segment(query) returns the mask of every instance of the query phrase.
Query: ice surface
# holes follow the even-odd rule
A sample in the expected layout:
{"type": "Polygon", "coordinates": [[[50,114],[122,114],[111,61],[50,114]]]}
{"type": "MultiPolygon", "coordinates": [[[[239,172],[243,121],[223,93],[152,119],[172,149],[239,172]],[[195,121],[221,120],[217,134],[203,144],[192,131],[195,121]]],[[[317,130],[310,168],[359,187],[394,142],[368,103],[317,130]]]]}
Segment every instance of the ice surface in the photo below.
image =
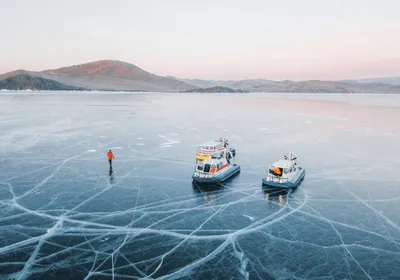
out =
{"type": "Polygon", "coordinates": [[[391,95],[291,95],[149,94],[39,94],[5,93],[0,96],[0,278],[9,279],[400,279],[400,124],[400,97],[391,95]],[[196,146],[209,139],[217,139],[224,135],[237,150],[237,161],[243,169],[239,175],[221,185],[206,187],[193,184],[190,177],[194,167],[196,146]],[[306,169],[306,178],[300,187],[288,192],[261,188],[261,180],[267,166],[290,150],[295,152],[306,169]],[[113,171],[109,169],[106,153],[111,148],[114,153],[113,171]]]}

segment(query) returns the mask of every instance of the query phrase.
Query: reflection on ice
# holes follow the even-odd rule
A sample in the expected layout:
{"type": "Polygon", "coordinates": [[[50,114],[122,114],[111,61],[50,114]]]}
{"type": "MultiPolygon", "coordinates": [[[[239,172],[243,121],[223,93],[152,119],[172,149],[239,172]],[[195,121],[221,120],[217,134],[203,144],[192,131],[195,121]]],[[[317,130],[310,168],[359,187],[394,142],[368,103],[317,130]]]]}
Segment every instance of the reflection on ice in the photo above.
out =
{"type": "Polygon", "coordinates": [[[195,104],[210,96],[151,94],[133,96],[116,94],[111,96],[106,95],[54,96],[39,95],[20,100],[15,96],[0,96],[2,110],[8,119],[1,122],[0,151],[7,153],[1,160],[0,187],[0,276],[5,279],[291,279],[398,279],[400,275],[400,226],[399,209],[400,193],[399,158],[399,127],[393,120],[400,118],[399,107],[392,106],[389,111],[382,107],[366,106],[353,100],[349,106],[316,98],[297,103],[294,98],[245,95],[224,97],[216,94],[207,112],[213,123],[197,113],[195,104]],[[196,144],[208,139],[219,138],[222,134],[230,139],[235,139],[235,148],[239,150],[237,162],[242,168],[240,175],[218,185],[201,185],[191,182],[195,161],[196,144]],[[261,187],[261,181],[269,162],[288,150],[297,150],[308,173],[306,179],[295,189],[284,190],[261,187]],[[106,158],[107,149],[113,149],[115,159],[111,168],[106,158]],[[235,113],[238,108],[251,121],[243,124],[235,113]],[[70,107],[78,107],[93,104],[71,116],[70,107]],[[179,103],[182,110],[171,113],[170,106],[179,103]],[[105,114],[104,104],[114,103],[105,114]],[[31,127],[40,127],[41,138],[31,127]],[[227,97],[232,108],[225,109],[227,97]],[[38,139],[33,142],[27,141],[34,136],[38,139]],[[111,123],[119,126],[106,128],[111,123]],[[21,116],[22,107],[27,115],[21,116]],[[270,109],[264,110],[267,102],[270,109]]]}

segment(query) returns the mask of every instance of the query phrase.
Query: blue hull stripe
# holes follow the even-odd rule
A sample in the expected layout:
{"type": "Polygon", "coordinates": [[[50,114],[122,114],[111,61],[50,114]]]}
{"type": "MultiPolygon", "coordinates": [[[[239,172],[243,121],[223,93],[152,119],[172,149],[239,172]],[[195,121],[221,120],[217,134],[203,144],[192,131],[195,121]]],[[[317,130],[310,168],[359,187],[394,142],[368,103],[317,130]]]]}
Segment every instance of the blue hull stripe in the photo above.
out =
{"type": "Polygon", "coordinates": [[[207,178],[201,177],[197,176],[199,175],[193,174],[192,177],[193,181],[197,182],[206,183],[217,183],[222,182],[226,180],[231,177],[237,173],[239,173],[241,169],[240,166],[236,165],[237,166],[232,166],[225,172],[216,176],[207,178]]]}

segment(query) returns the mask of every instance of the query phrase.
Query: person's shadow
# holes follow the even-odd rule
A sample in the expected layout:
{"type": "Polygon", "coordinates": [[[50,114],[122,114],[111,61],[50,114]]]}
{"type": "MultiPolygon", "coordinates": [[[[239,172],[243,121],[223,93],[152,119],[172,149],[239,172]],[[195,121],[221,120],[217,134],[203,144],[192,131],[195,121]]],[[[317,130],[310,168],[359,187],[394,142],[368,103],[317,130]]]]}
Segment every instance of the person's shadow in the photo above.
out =
{"type": "Polygon", "coordinates": [[[109,179],[111,184],[112,184],[114,179],[113,175],[113,171],[112,166],[110,166],[109,171],[109,179]]]}

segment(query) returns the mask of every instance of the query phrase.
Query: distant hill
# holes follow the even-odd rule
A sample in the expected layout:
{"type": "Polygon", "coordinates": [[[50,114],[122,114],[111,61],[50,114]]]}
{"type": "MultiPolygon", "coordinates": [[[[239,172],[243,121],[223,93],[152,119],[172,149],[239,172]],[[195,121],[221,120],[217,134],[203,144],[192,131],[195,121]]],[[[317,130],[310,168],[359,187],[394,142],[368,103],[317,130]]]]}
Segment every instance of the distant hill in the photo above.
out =
{"type": "Polygon", "coordinates": [[[396,85],[400,85],[400,76],[398,77],[391,77],[377,78],[363,79],[357,80],[357,82],[364,83],[382,83],[396,85]]]}
{"type": "Polygon", "coordinates": [[[182,81],[193,84],[198,86],[203,85],[208,85],[226,87],[236,90],[239,89],[245,90],[251,92],[275,92],[277,93],[282,92],[315,93],[400,93],[400,85],[396,85],[383,83],[359,83],[361,82],[351,80],[347,81],[323,81],[317,80],[301,81],[299,82],[287,80],[281,81],[275,81],[263,79],[254,79],[231,81],[198,80],[181,79],[182,81]]]}
{"type": "Polygon", "coordinates": [[[181,79],[168,76],[164,77],[152,74],[130,63],[114,60],[101,60],[93,62],[37,72],[33,71],[17,70],[0,75],[0,89],[14,89],[29,88],[59,90],[77,89],[116,91],[147,91],[170,92],[274,92],[325,93],[400,93],[400,78],[396,77],[357,80],[327,81],[314,80],[297,82],[288,80],[278,81],[263,79],[229,80],[225,81],[217,80],[187,79],[181,79]]]}
{"type": "Polygon", "coordinates": [[[34,76],[27,74],[17,74],[19,75],[11,76],[0,81],[0,89],[15,90],[50,90],[59,91],[80,90],[86,90],[83,88],[70,86],[51,80],[46,79],[39,77],[34,76]]]}
{"type": "Polygon", "coordinates": [[[194,93],[242,93],[247,91],[238,90],[234,90],[230,88],[226,87],[216,86],[215,87],[205,88],[200,88],[189,90],[184,91],[188,93],[190,92],[194,93]]]}
{"type": "Polygon", "coordinates": [[[263,85],[267,86],[277,82],[275,82],[270,80],[259,79],[237,80],[212,80],[190,79],[179,79],[182,81],[191,84],[200,88],[209,88],[217,86],[228,87],[235,89],[250,89],[254,87],[259,87],[263,85]]]}
{"type": "Polygon", "coordinates": [[[209,80],[193,79],[181,79],[177,78],[180,80],[184,82],[192,85],[198,88],[210,88],[216,86],[221,85],[220,81],[209,80]]]}
{"type": "Polygon", "coordinates": [[[170,77],[164,77],[152,74],[132,64],[120,61],[110,60],[99,61],[55,69],[36,72],[21,70],[15,71],[0,75],[0,80],[22,73],[33,76],[55,81],[69,86],[83,88],[91,90],[131,90],[154,91],[172,91],[192,89],[196,87],[170,77]]]}

